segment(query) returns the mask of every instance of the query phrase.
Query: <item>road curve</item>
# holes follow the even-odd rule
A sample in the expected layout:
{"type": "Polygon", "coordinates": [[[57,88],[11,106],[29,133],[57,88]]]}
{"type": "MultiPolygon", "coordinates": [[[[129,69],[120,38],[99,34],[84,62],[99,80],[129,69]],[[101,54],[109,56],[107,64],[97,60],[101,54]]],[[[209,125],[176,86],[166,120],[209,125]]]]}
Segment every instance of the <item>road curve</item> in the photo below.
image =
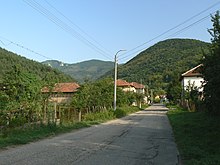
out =
{"type": "Polygon", "coordinates": [[[161,105],[155,105],[147,110],[137,112],[126,117],[105,123],[58,136],[14,148],[11,148],[7,150],[0,151],[0,165],[58,165],[60,164],[65,165],[112,165],[165,165],[174,165],[178,164],[178,151],[175,144],[171,128],[165,111],[156,111],[165,108],[161,105]]]}

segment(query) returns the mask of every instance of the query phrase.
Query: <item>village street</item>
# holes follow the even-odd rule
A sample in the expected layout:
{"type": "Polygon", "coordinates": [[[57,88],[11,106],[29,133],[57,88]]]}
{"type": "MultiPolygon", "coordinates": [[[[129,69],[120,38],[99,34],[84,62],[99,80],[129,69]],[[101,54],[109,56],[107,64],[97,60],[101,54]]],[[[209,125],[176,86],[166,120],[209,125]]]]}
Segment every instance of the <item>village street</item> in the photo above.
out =
{"type": "Polygon", "coordinates": [[[166,107],[160,105],[149,106],[148,110],[140,111],[124,118],[113,120],[103,124],[97,125],[72,132],[48,139],[43,140],[29,144],[12,148],[6,150],[0,151],[0,165],[47,165],[66,164],[89,165],[140,165],[144,164],[149,165],[175,165],[179,163],[178,156],[178,151],[175,144],[172,132],[166,113],[166,107]]]}

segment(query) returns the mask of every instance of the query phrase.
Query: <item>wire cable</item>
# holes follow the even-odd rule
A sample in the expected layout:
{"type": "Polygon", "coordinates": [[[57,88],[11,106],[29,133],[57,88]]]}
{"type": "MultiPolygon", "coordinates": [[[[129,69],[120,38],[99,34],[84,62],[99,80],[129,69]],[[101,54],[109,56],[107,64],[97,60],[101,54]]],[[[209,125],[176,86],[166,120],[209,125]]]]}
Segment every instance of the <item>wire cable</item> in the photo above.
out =
{"type": "Polygon", "coordinates": [[[66,16],[56,8],[50,3],[46,0],[43,0],[52,8],[63,17],[69,22],[73,25],[86,36],[89,38],[98,45],[102,48],[107,52],[110,54],[111,54],[113,53],[109,50],[108,50],[101,44],[97,41],[90,35],[81,28],[66,16]]]}
{"type": "MultiPolygon", "coordinates": [[[[191,24],[176,32],[175,33],[168,36],[166,38],[177,36],[179,34],[193,26],[209,18],[211,16],[209,15],[206,16],[191,24]]],[[[213,14],[217,11],[214,12],[210,14],[213,14]]]]}
{"type": "MultiPolygon", "coordinates": [[[[136,53],[142,50],[146,49],[147,48],[139,49],[139,50],[132,53],[128,55],[125,54],[129,54],[127,53],[131,52],[151,42],[170,32],[175,29],[181,26],[195,18],[212,8],[220,4],[220,1],[218,1],[218,2],[210,6],[204,10],[203,10],[200,12],[187,19],[181,23],[177,25],[172,28],[171,28],[155,37],[151,39],[146,42],[143,42],[145,43],[139,45],[123,54],[120,56],[127,55],[118,59],[120,60],[125,59],[129,57],[135,53],[136,53]]],[[[175,33],[178,33],[185,30],[186,29],[187,29],[192,26],[189,25],[189,27],[186,27],[175,33]]],[[[203,18],[202,19],[197,22],[199,22],[204,19],[205,19],[205,17],[203,18]]],[[[207,15],[206,17],[208,17],[207,15]]]]}
{"type": "Polygon", "coordinates": [[[1,38],[7,41],[8,42],[10,43],[6,44],[1,40],[0,39],[1,43],[5,46],[9,46],[8,45],[12,44],[18,47],[30,52],[37,55],[49,60],[55,60],[51,58],[44,55],[33,50],[22,45],[17,43],[5,38],[5,37],[0,36],[0,38],[1,38]]]}
{"type": "MultiPolygon", "coordinates": [[[[209,18],[211,16],[209,15],[206,16],[189,25],[174,33],[164,38],[165,39],[176,36],[186,30],[199,23],[209,18]]],[[[140,49],[134,52],[129,54],[126,56],[119,59],[120,60],[125,59],[132,55],[142,51],[146,49],[147,48],[144,48],[140,49]]],[[[214,12],[210,14],[213,14],[217,11],[214,12]]]]}
{"type": "Polygon", "coordinates": [[[48,10],[45,8],[40,4],[34,0],[23,0],[24,2],[37,11],[48,19],[59,27],[63,30],[68,33],[74,38],[78,39],[79,40],[86,45],[91,48],[95,51],[107,58],[111,60],[113,59],[109,56],[106,55],[109,53],[107,53],[103,50],[99,48],[94,44],[88,40],[80,34],[77,32],[71,27],[61,20],[48,10]]]}

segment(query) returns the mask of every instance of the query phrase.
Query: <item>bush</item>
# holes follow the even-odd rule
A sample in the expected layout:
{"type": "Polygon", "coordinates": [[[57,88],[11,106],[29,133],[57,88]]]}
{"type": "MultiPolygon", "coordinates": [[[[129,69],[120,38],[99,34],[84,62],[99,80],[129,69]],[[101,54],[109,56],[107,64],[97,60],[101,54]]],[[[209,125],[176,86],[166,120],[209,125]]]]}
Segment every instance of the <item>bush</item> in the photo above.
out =
{"type": "Polygon", "coordinates": [[[115,112],[114,110],[114,116],[115,114],[116,118],[120,118],[126,116],[127,114],[125,110],[120,108],[118,108],[118,110],[117,108],[115,112]]]}
{"type": "Polygon", "coordinates": [[[160,98],[155,98],[154,101],[156,103],[160,103],[160,98]]]}
{"type": "Polygon", "coordinates": [[[102,122],[113,119],[118,118],[124,117],[125,116],[131,113],[137,112],[140,109],[137,107],[124,106],[126,107],[121,107],[116,109],[116,111],[113,111],[113,109],[107,110],[103,112],[89,113],[85,114],[83,117],[83,121],[97,121],[102,122]]]}
{"type": "Polygon", "coordinates": [[[83,117],[83,121],[103,121],[110,120],[115,118],[115,115],[113,110],[107,110],[103,112],[89,113],[85,114],[83,117]]]}

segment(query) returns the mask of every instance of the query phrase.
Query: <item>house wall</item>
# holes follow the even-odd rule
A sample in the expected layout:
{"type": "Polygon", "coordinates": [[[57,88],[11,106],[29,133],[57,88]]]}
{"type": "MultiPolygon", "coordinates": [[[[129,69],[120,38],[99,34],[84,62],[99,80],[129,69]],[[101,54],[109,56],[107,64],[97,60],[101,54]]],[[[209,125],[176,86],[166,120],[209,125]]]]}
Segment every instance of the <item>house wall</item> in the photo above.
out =
{"type": "Polygon", "coordinates": [[[185,91],[190,82],[191,86],[194,82],[195,84],[195,86],[198,87],[200,92],[203,91],[202,84],[202,82],[205,80],[201,77],[184,77],[182,81],[182,86],[185,88],[183,88],[185,91]]]}
{"type": "Polygon", "coordinates": [[[136,93],[145,94],[145,90],[143,88],[141,89],[136,89],[136,93]]]}
{"type": "Polygon", "coordinates": [[[133,87],[124,87],[121,89],[125,92],[136,92],[136,89],[133,87]]]}
{"type": "Polygon", "coordinates": [[[49,100],[52,102],[61,103],[65,103],[71,101],[71,98],[69,97],[51,97],[49,100]]]}
{"type": "Polygon", "coordinates": [[[49,100],[52,102],[61,103],[63,103],[70,102],[72,98],[73,94],[71,93],[67,93],[69,94],[52,94],[49,100]]]}

